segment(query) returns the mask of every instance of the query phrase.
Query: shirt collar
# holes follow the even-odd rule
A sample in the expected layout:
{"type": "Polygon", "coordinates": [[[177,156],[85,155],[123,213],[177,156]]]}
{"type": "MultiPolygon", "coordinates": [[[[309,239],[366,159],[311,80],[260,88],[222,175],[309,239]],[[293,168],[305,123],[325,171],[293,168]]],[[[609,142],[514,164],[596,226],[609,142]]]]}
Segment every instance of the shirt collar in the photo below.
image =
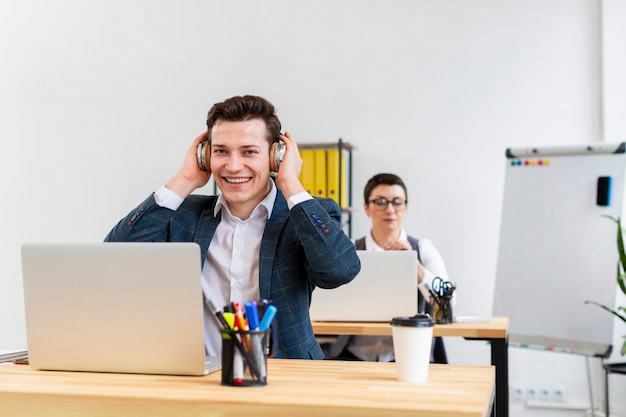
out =
{"type": "MultiPolygon", "coordinates": [[[[267,213],[267,220],[271,217],[272,212],[276,198],[277,194],[277,189],[273,180],[268,178],[270,185],[270,191],[261,202],[257,205],[253,211],[253,215],[261,208],[259,207],[264,207],[267,213]]],[[[218,196],[216,204],[214,210],[214,216],[215,218],[223,207],[224,207],[230,212],[227,201],[226,201],[221,193],[218,196]]]]}

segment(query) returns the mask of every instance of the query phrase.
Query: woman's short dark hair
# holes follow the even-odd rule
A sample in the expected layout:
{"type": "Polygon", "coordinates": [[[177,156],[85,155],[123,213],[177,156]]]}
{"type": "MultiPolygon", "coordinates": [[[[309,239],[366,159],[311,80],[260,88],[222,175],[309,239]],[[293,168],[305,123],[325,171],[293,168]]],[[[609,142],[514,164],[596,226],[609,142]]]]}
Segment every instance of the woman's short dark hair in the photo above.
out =
{"type": "Polygon", "coordinates": [[[405,193],[406,198],[408,202],[408,196],[406,187],[404,183],[401,178],[394,174],[388,173],[381,173],[372,177],[367,183],[364,189],[364,201],[367,205],[371,196],[373,189],[380,185],[398,185],[402,187],[405,193]]]}
{"type": "Polygon", "coordinates": [[[274,106],[268,101],[262,97],[250,95],[235,96],[218,103],[214,104],[208,113],[207,120],[208,140],[211,141],[212,128],[218,120],[231,121],[245,121],[253,119],[260,119],[264,121],[267,129],[268,135],[267,139],[270,146],[274,142],[278,141],[281,128],[281,124],[275,112],[274,106]]]}

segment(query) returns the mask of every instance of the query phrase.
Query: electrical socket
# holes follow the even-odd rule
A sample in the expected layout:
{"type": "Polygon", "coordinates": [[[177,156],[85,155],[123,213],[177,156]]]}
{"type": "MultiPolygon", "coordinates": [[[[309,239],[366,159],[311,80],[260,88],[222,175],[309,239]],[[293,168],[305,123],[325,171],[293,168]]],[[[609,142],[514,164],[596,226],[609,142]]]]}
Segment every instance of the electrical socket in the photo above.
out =
{"type": "Polygon", "coordinates": [[[509,386],[509,397],[511,401],[519,402],[538,401],[544,403],[557,403],[564,404],[568,402],[568,394],[566,385],[562,384],[528,383],[514,383],[509,386]]]}
{"type": "Polygon", "coordinates": [[[564,403],[566,403],[568,399],[567,396],[567,388],[563,385],[556,385],[552,387],[551,394],[551,400],[555,402],[564,403]]]}
{"type": "Polygon", "coordinates": [[[538,389],[537,387],[532,385],[528,385],[525,389],[525,393],[524,398],[527,401],[534,401],[538,399],[538,389]]]}
{"type": "Polygon", "coordinates": [[[510,395],[511,401],[515,401],[520,402],[524,401],[525,397],[525,389],[523,386],[517,385],[511,385],[510,388],[510,395]]]}
{"type": "Polygon", "coordinates": [[[538,387],[537,392],[537,398],[539,401],[548,402],[551,400],[551,396],[552,392],[550,388],[544,385],[538,387]]]}

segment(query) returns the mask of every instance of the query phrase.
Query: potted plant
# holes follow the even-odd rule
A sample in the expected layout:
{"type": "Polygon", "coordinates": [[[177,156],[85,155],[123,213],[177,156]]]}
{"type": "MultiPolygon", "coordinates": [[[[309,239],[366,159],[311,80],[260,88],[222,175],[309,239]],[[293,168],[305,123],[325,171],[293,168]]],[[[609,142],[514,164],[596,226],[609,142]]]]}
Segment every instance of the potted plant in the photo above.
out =
{"type": "MultiPolygon", "coordinates": [[[[622,292],[626,295],[626,252],[624,242],[623,232],[621,224],[621,219],[606,215],[606,217],[614,221],[617,225],[617,246],[619,255],[619,259],[617,267],[617,282],[622,292]]],[[[585,301],[585,304],[593,304],[607,311],[617,317],[625,323],[626,323],[626,307],[622,306],[618,307],[617,311],[599,303],[592,301],[585,301]]],[[[626,337],[620,351],[622,356],[626,355],[626,337]]]]}

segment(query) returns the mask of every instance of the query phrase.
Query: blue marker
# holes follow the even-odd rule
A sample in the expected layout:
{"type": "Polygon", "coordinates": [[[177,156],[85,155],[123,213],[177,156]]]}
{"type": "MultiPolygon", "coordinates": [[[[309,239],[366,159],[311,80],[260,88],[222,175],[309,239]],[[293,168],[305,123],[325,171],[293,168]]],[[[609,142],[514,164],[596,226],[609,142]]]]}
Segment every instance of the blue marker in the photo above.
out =
{"type": "Polygon", "coordinates": [[[256,302],[249,301],[244,304],[244,307],[250,330],[257,330],[259,327],[259,319],[258,308],[256,302]]]}
{"type": "Polygon", "coordinates": [[[252,331],[250,334],[251,354],[259,370],[259,377],[263,383],[266,383],[266,368],[263,345],[264,333],[259,331],[259,315],[257,303],[254,301],[249,301],[244,304],[244,307],[249,327],[252,331]]]}
{"type": "Polygon", "coordinates": [[[271,323],[275,316],[277,312],[277,308],[273,305],[269,304],[271,305],[268,305],[261,321],[259,325],[259,330],[264,331],[269,329],[271,323]]]}

